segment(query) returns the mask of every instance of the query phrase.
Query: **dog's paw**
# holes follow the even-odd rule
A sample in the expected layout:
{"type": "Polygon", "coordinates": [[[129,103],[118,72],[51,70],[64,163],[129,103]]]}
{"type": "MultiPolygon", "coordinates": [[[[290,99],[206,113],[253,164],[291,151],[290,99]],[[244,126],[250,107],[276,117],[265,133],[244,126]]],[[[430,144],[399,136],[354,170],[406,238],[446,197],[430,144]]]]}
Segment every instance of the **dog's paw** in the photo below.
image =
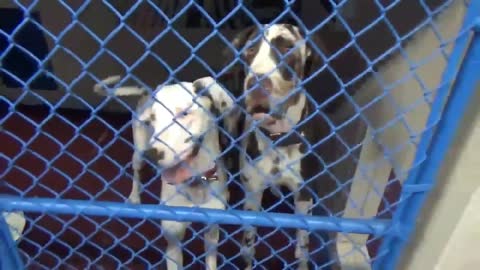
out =
{"type": "Polygon", "coordinates": [[[304,262],[300,262],[298,265],[297,270],[309,270],[308,263],[304,262]]]}
{"type": "Polygon", "coordinates": [[[128,202],[134,204],[140,204],[141,202],[140,197],[137,195],[130,195],[128,198],[128,202]]]}

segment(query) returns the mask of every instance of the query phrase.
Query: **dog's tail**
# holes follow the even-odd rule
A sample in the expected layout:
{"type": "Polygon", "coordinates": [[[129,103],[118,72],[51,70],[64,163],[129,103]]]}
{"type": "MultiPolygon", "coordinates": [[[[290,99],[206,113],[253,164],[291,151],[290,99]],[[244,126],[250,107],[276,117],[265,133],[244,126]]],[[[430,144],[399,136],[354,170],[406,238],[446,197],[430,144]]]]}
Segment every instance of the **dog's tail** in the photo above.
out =
{"type": "Polygon", "coordinates": [[[120,81],[121,77],[118,75],[114,76],[111,76],[94,85],[94,92],[100,95],[105,96],[109,95],[120,96],[139,96],[147,94],[148,92],[145,88],[133,86],[128,86],[115,88],[114,90],[110,92],[106,87],[106,86],[110,86],[115,84],[120,81]]]}

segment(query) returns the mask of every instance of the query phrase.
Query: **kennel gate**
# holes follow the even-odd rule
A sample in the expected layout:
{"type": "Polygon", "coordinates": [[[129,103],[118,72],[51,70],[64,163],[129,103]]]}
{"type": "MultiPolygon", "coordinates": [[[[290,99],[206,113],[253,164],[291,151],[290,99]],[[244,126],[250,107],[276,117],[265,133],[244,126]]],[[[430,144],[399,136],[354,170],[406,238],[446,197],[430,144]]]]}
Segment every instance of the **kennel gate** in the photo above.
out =
{"type": "MultiPolygon", "coordinates": [[[[166,219],[210,224],[214,223],[244,226],[262,226],[280,231],[285,228],[302,228],[311,231],[326,231],[372,235],[383,239],[378,254],[368,262],[376,269],[393,269],[398,262],[401,251],[414,228],[415,220],[428,192],[433,186],[440,166],[474,90],[477,79],[476,69],[480,68],[480,0],[462,1],[468,7],[459,33],[452,40],[445,40],[438,36],[443,49],[449,41],[454,45],[435,96],[430,105],[431,109],[415,155],[414,163],[406,178],[398,201],[394,202],[397,208],[391,219],[374,218],[370,219],[314,216],[306,217],[289,214],[269,212],[258,213],[238,210],[219,211],[144,204],[139,206],[117,202],[96,200],[90,196],[90,200],[75,200],[62,197],[63,192],[57,192],[40,182],[35,183],[45,172],[35,175],[17,163],[21,155],[29,152],[48,166],[53,166],[56,155],[49,160],[28,148],[32,141],[43,132],[43,125],[52,117],[63,98],[54,105],[31,89],[34,83],[39,83],[39,79],[59,84],[68,91],[78,81],[74,78],[70,84],[61,81],[49,67],[49,59],[58,48],[63,50],[82,65],[80,76],[90,76],[97,81],[103,78],[87,70],[99,56],[95,53],[89,61],[83,61],[69,48],[62,44],[62,40],[72,27],[80,27],[100,44],[100,52],[105,51],[122,64],[126,73],[131,73],[139,61],[130,66],[104,47],[121,27],[125,27],[150,50],[150,44],[125,24],[125,20],[140,6],[141,1],[134,3],[123,13],[106,0],[102,2],[118,19],[119,26],[103,40],[77,19],[93,2],[85,1],[74,8],[62,1],[56,1],[71,15],[71,23],[55,34],[42,25],[38,17],[33,13],[39,0],[26,5],[19,1],[12,1],[13,5],[22,16],[18,23],[0,29],[0,57],[3,88],[13,82],[14,86],[24,90],[16,99],[1,98],[7,109],[2,115],[2,138],[14,139],[21,147],[18,153],[6,153],[6,144],[2,146],[2,187],[6,187],[7,192],[0,196],[0,204],[3,214],[0,218],[0,255],[1,269],[22,269],[26,266],[42,269],[68,269],[68,258],[80,248],[61,242],[70,251],[61,256],[45,249],[60,234],[67,230],[72,230],[76,218],[81,216],[95,226],[91,234],[87,235],[76,230],[80,244],[92,240],[94,234],[102,229],[110,219],[135,218],[143,221],[132,227],[128,222],[118,221],[128,232],[143,239],[146,247],[128,251],[129,246],[122,246],[130,253],[129,257],[141,257],[151,242],[146,236],[134,232],[149,220],[166,219]],[[23,242],[30,242],[25,238],[42,216],[48,215],[51,223],[59,223],[56,233],[44,228],[37,228],[36,233],[44,233],[47,237],[43,243],[30,243],[36,252],[29,254],[16,248],[23,242]],[[34,121],[15,109],[27,94],[34,95],[48,106],[47,115],[43,121],[34,121]],[[51,38],[53,45],[50,53],[40,56],[32,50],[32,44],[18,42],[23,29],[31,35],[34,28],[51,38]],[[28,187],[20,189],[14,185],[16,179],[10,179],[12,170],[19,170],[33,178],[31,186],[40,185],[55,196],[35,197],[28,195],[28,187]],[[15,130],[8,128],[15,113],[17,118],[23,118],[36,128],[32,139],[22,139],[15,130]],[[11,62],[13,51],[41,68],[29,75],[21,74],[11,62]],[[16,211],[21,211],[26,215],[27,228],[12,239],[16,211]],[[51,268],[34,263],[43,251],[50,257],[51,268]],[[73,218],[64,222],[54,215],[68,215],[73,218]],[[94,217],[104,217],[102,222],[96,221],[94,217]]],[[[229,42],[219,34],[219,26],[223,24],[237,12],[242,11],[257,24],[260,24],[240,0],[223,19],[216,20],[195,1],[189,1],[175,16],[169,17],[151,1],[146,1],[168,24],[167,30],[179,35],[171,24],[191,8],[197,9],[199,13],[214,30],[207,37],[218,35],[225,42],[229,42]]],[[[92,112],[87,123],[76,125],[60,115],[54,116],[68,123],[75,131],[75,136],[84,136],[79,133],[95,115],[96,108],[84,102],[92,112]]],[[[92,244],[100,254],[111,252],[109,245],[120,244],[127,236],[118,237],[112,233],[110,243],[103,245],[92,244]]],[[[430,10],[423,0],[418,0],[429,17],[425,24],[435,29],[432,17],[453,1],[447,1],[436,10],[430,10]]],[[[392,1],[388,6],[374,0],[382,14],[378,19],[386,21],[392,31],[396,31],[388,22],[385,13],[401,1],[392,1]]],[[[195,55],[206,41],[202,40],[195,46],[182,39],[193,54],[185,62],[195,59],[195,55]]],[[[295,1],[284,1],[285,9],[274,21],[288,13],[298,19],[291,9],[295,1]]],[[[93,268],[99,260],[80,253],[88,268],[93,268]]],[[[361,35],[352,31],[341,16],[336,16],[337,20],[346,27],[348,34],[354,39],[361,35]]],[[[77,179],[57,170],[57,174],[69,180],[69,186],[75,185],[77,179]]],[[[407,38],[419,31],[419,26],[405,36],[396,36],[399,45],[407,38]]],[[[223,266],[227,269],[238,269],[223,256],[223,266]]],[[[118,269],[123,269],[125,262],[112,257],[118,269]]],[[[174,80],[175,72],[181,69],[181,64],[176,70],[166,67],[174,80]]],[[[227,240],[236,241],[230,232],[223,231],[227,240]]],[[[415,71],[422,63],[412,63],[409,69],[415,71]]],[[[83,170],[89,170],[81,159],[69,157],[81,163],[83,170]]],[[[194,263],[204,258],[190,253],[194,263]]],[[[159,267],[144,260],[143,267],[159,267]]],[[[114,133],[124,132],[127,127],[123,126],[118,130],[113,127],[114,133]]],[[[62,145],[55,136],[45,133],[52,140],[62,145]]],[[[68,141],[58,154],[68,151],[68,141]]],[[[374,61],[368,60],[369,68],[384,56],[374,61]]],[[[337,1],[338,9],[348,1],[337,1]]],[[[328,265],[328,261],[319,262],[319,267],[328,265]]],[[[290,242],[294,240],[294,235],[286,236],[290,242]]],[[[425,99],[431,89],[424,89],[425,99]]],[[[193,236],[200,237],[200,231],[193,232],[193,236]]],[[[328,60],[335,58],[339,53],[334,53],[328,60]]],[[[159,236],[152,236],[156,241],[162,234],[158,231],[159,236]]],[[[83,137],[89,142],[95,144],[94,140],[83,137]]],[[[110,180],[100,177],[107,185],[110,180]]],[[[127,163],[121,171],[126,174],[127,163]]],[[[315,28],[324,27],[323,22],[315,28]]],[[[161,58],[155,59],[165,65],[161,58]]],[[[214,76],[214,71],[207,68],[214,76]]],[[[287,263],[280,258],[286,267],[287,263]]],[[[218,257],[222,257],[221,249],[218,257]]]]}

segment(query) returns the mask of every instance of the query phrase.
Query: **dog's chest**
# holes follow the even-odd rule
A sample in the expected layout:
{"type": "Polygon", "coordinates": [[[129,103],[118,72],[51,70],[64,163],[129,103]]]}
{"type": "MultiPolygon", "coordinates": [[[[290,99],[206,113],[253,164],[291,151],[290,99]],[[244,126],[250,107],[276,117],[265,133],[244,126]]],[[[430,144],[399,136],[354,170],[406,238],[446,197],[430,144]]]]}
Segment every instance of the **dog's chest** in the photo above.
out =
{"type": "Polygon", "coordinates": [[[243,140],[242,145],[244,150],[241,156],[241,171],[244,178],[254,188],[265,188],[272,185],[285,185],[289,187],[293,187],[302,181],[301,170],[302,155],[301,143],[278,147],[259,130],[251,133],[243,140]]]}

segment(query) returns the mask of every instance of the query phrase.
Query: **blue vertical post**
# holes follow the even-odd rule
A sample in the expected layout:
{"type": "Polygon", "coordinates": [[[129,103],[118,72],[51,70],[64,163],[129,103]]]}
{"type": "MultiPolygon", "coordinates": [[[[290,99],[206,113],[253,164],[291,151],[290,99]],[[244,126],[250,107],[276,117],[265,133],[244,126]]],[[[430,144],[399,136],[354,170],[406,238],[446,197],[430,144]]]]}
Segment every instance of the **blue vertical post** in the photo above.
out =
{"type": "Polygon", "coordinates": [[[450,95],[448,96],[448,86],[438,95],[433,105],[427,124],[433,123],[443,114],[442,118],[439,122],[434,134],[429,132],[424,135],[418,149],[416,160],[424,153],[428,153],[428,157],[422,165],[411,173],[405,182],[401,198],[408,198],[398,208],[393,218],[392,224],[397,227],[397,234],[388,235],[383,241],[380,247],[381,256],[373,263],[373,270],[386,270],[395,269],[400,258],[401,252],[414,230],[415,222],[428,193],[427,191],[416,192],[410,188],[420,185],[432,186],[435,182],[442,164],[450,146],[454,140],[459,126],[472,97],[479,86],[478,70],[480,69],[480,0],[472,0],[469,7],[462,30],[472,26],[473,35],[472,39],[467,35],[462,36],[457,42],[451,57],[444,76],[451,76],[463,59],[463,63],[461,65],[450,95]],[[448,97],[448,101],[443,110],[443,101],[448,97]],[[466,49],[466,53],[464,59],[462,56],[466,49]]]}
{"type": "MultiPolygon", "coordinates": [[[[2,208],[0,204],[0,270],[23,269],[22,263],[16,250],[16,246],[13,240],[11,235],[10,230],[3,215],[2,208]]],[[[9,102],[4,98],[0,97],[0,119],[2,119],[8,114],[9,108],[9,102]]]]}
{"type": "Polygon", "coordinates": [[[0,211],[0,270],[19,270],[24,269],[22,261],[19,255],[15,241],[12,238],[8,224],[7,224],[2,211],[0,211]]]}

